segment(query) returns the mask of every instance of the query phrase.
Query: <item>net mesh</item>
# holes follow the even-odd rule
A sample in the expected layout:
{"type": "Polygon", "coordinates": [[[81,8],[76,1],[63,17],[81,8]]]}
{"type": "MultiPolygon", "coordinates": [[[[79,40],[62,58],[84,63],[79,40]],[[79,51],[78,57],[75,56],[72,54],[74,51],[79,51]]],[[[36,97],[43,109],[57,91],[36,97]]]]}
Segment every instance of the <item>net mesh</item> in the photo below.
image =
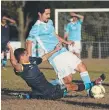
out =
{"type": "MultiPolygon", "coordinates": [[[[80,12],[76,13],[79,14],[84,15],[84,21],[82,25],[82,32],[81,30],[82,36],[82,48],[81,57],[84,58],[109,58],[109,12],[82,12],[78,13],[80,12]]],[[[70,12],[58,12],[58,31],[59,35],[64,36],[64,31],[67,24],[68,23],[70,22],[71,17],[69,13],[70,12]]]]}

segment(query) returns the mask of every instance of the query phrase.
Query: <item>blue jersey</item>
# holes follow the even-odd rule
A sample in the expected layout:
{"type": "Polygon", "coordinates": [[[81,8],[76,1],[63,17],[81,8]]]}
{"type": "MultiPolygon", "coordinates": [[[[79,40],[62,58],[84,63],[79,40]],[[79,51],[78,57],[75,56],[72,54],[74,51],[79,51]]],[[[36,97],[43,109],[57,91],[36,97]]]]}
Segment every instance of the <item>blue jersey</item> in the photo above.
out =
{"type": "Polygon", "coordinates": [[[68,23],[65,29],[65,33],[69,34],[68,35],[68,40],[79,41],[81,40],[81,26],[82,22],[83,21],[79,20],[78,21],[74,23],[72,22],[68,23]]]}
{"type": "MultiPolygon", "coordinates": [[[[54,50],[55,47],[59,42],[58,38],[56,36],[52,20],[50,20],[46,23],[42,22],[38,20],[32,28],[27,39],[28,40],[34,41],[33,42],[32,50],[32,54],[33,58],[35,56],[37,56],[35,52],[34,52],[36,49],[36,40],[38,43],[38,45],[42,46],[40,47],[44,49],[45,53],[47,53],[53,50],[54,50]]],[[[61,50],[52,55],[49,59],[50,63],[52,63],[53,58],[58,55],[65,51],[67,51],[67,50],[66,48],[62,48],[61,50]]],[[[42,57],[41,56],[40,53],[38,56],[42,57]]]]}
{"type": "Polygon", "coordinates": [[[52,20],[48,20],[48,22],[46,23],[39,20],[37,20],[37,21],[33,26],[31,30],[27,39],[28,40],[34,41],[33,42],[32,50],[32,54],[34,54],[34,55],[31,56],[35,56],[35,52],[36,48],[37,48],[36,43],[37,40],[38,44],[38,46],[39,44],[41,48],[44,49],[45,53],[47,53],[53,50],[58,43],[59,41],[55,34],[55,32],[52,20]]]}

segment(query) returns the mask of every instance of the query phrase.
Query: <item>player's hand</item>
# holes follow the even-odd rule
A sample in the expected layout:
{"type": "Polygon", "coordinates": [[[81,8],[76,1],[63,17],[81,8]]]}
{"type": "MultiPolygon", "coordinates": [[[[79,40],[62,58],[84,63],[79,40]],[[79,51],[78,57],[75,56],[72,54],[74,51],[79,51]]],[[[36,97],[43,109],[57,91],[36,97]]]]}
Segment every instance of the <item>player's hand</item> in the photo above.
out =
{"type": "Polygon", "coordinates": [[[7,20],[7,17],[5,16],[4,15],[2,19],[4,20],[7,20]]]}
{"type": "Polygon", "coordinates": [[[69,14],[72,16],[76,16],[76,13],[72,12],[69,14]]]}
{"type": "Polygon", "coordinates": [[[9,41],[7,44],[7,48],[10,49],[12,49],[12,47],[9,41]]]}
{"type": "Polygon", "coordinates": [[[62,44],[60,43],[58,43],[55,48],[55,49],[53,50],[58,51],[62,48],[62,44]]]}
{"type": "Polygon", "coordinates": [[[74,42],[69,40],[68,43],[68,45],[73,45],[73,47],[75,43],[74,42]]]}

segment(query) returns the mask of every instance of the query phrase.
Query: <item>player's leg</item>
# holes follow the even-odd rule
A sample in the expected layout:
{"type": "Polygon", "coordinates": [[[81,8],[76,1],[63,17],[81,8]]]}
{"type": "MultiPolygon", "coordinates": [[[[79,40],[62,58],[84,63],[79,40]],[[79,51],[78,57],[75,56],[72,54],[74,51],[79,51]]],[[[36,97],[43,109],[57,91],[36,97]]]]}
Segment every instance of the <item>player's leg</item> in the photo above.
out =
{"type": "Polygon", "coordinates": [[[1,45],[1,65],[3,68],[3,64],[4,54],[4,46],[2,42],[1,45]]]}
{"type": "Polygon", "coordinates": [[[67,91],[78,91],[87,90],[91,88],[95,83],[93,82],[89,83],[77,84],[72,83],[72,75],[71,77],[72,73],[71,75],[64,77],[63,80],[64,84],[67,89],[67,91]],[[81,87],[82,85],[82,89],[81,87]],[[83,89],[83,87],[84,87],[84,88],[83,89]]]}
{"type": "Polygon", "coordinates": [[[106,79],[104,78],[106,78],[104,74],[101,74],[96,80],[90,83],[87,83],[75,84],[70,83],[70,80],[72,80],[68,78],[72,76],[69,75],[69,77],[65,77],[65,80],[64,78],[62,79],[66,82],[65,85],[67,89],[67,91],[78,91],[89,90],[95,85],[102,84],[100,83],[106,79]],[[68,80],[67,81],[67,79],[68,79],[68,80]],[[69,82],[69,83],[68,84],[68,82],[69,82]]]}
{"type": "Polygon", "coordinates": [[[51,84],[56,85],[60,85],[62,89],[63,88],[67,88],[67,90],[73,90],[73,91],[77,89],[77,86],[73,85],[72,82],[72,78],[73,80],[72,74],[71,74],[67,76],[62,79],[57,79],[50,81],[51,84]]]}
{"type": "MultiPolygon", "coordinates": [[[[64,84],[67,88],[70,88],[70,85],[72,85],[72,79],[73,81],[72,73],[73,73],[77,72],[73,69],[76,68],[77,64],[78,64],[82,61],[80,60],[77,61],[76,58],[79,58],[73,54],[72,53],[67,51],[68,52],[65,52],[57,56],[53,59],[52,63],[51,63],[54,68],[54,69],[56,72],[59,79],[59,81],[60,79],[63,85],[64,84]],[[62,81],[61,79],[63,79],[62,81]]],[[[56,84],[57,82],[57,80],[53,81],[52,80],[52,84],[56,84]]]]}
{"type": "Polygon", "coordinates": [[[91,83],[90,76],[89,75],[86,67],[82,62],[76,55],[69,53],[70,54],[66,57],[70,57],[69,58],[68,62],[70,62],[69,65],[69,67],[67,69],[68,73],[70,69],[71,71],[69,72],[75,73],[77,71],[81,72],[80,73],[81,78],[85,85],[85,83],[91,83]],[[71,70],[71,68],[72,68],[72,69],[71,70]],[[75,72],[75,70],[76,70],[76,71],[75,72]]]}
{"type": "Polygon", "coordinates": [[[33,99],[40,99],[53,100],[61,98],[67,94],[67,89],[63,88],[65,89],[61,89],[61,86],[59,85],[51,85],[52,84],[48,83],[45,88],[46,88],[47,92],[48,93],[42,94],[40,93],[39,95],[39,91],[37,94],[37,90],[32,90],[31,95],[30,93],[30,98],[33,99]],[[48,88],[49,84],[50,84],[51,87],[52,88],[48,88]]]}
{"type": "Polygon", "coordinates": [[[68,74],[70,75],[66,76],[62,79],[51,80],[53,81],[49,82],[54,85],[60,85],[62,89],[63,88],[67,88],[67,91],[74,91],[78,90],[78,86],[77,85],[72,83],[73,78],[72,74],[68,74]],[[63,85],[64,85],[64,86],[63,87],[63,85]]]}
{"type": "MultiPolygon", "coordinates": [[[[85,83],[84,85],[85,89],[84,87],[85,90],[89,90],[95,85],[101,84],[105,79],[107,77],[103,74],[101,74],[96,80],[90,83],[85,83]]],[[[83,84],[80,85],[83,86],[83,84]]]]}
{"type": "MultiPolygon", "coordinates": [[[[76,69],[79,73],[80,71],[80,75],[84,83],[90,83],[91,82],[90,79],[87,69],[84,63],[82,62],[79,64],[78,65],[76,69]]],[[[100,77],[95,80],[95,83],[98,84],[102,82],[103,80],[104,82],[105,76],[103,73],[100,77]]]]}
{"type": "MultiPolygon", "coordinates": [[[[69,62],[68,64],[66,63],[67,65],[63,68],[65,68],[64,71],[66,73],[71,73],[69,74],[73,73],[72,74],[76,72],[77,71],[81,72],[80,73],[81,78],[84,84],[87,83],[91,83],[90,77],[86,67],[79,58],[75,55],[70,53],[66,53],[67,58],[68,58],[66,62],[69,62]]],[[[67,79],[70,81],[70,78],[67,79]]],[[[69,77],[71,77],[70,75],[69,77]]],[[[67,76],[68,78],[68,75],[67,76]]]]}
{"type": "MultiPolygon", "coordinates": [[[[100,82],[105,80],[105,75],[103,74],[101,75],[99,75],[101,76],[94,81],[90,83],[87,83],[83,84],[85,83],[75,84],[70,83],[71,79],[71,78],[70,74],[68,77],[63,78],[63,79],[65,83],[66,88],[62,89],[63,91],[64,89],[63,96],[66,96],[69,92],[74,91],[80,92],[81,91],[85,90],[89,90],[95,85],[99,84],[100,82]]],[[[53,94],[58,94],[59,95],[58,91],[56,92],[55,90],[56,93],[53,94]]],[[[59,81],[58,80],[58,82],[59,82],[59,81]]],[[[61,95],[62,97],[62,94],[61,95]]],[[[55,98],[56,98],[56,97],[55,96],[55,98]]]]}
{"type": "Polygon", "coordinates": [[[1,50],[2,54],[0,55],[2,55],[1,62],[3,68],[5,69],[5,67],[7,63],[7,54],[6,49],[7,51],[7,45],[8,41],[4,42],[1,42],[1,50]]]}
{"type": "MultiPolygon", "coordinates": [[[[76,70],[80,73],[81,79],[82,79],[84,84],[89,83],[91,83],[90,77],[86,67],[84,63],[82,61],[79,65],[78,63],[76,70]]],[[[89,89],[87,89],[87,92],[89,96],[89,89]]]]}
{"type": "Polygon", "coordinates": [[[64,84],[68,91],[72,90],[73,91],[77,90],[77,85],[73,84],[72,81],[73,79],[72,74],[69,75],[63,78],[63,80],[64,84]]]}
{"type": "MultiPolygon", "coordinates": [[[[84,83],[91,83],[89,75],[86,68],[85,67],[82,63],[82,61],[75,55],[70,52],[63,52],[63,53],[57,56],[53,59],[53,61],[52,65],[55,69],[59,79],[63,79],[63,77],[65,82],[63,83],[66,84],[66,79],[68,81],[69,79],[69,82],[71,82],[71,78],[70,77],[72,77],[68,75],[70,75],[71,73],[75,73],[76,72],[75,69],[79,71],[82,79],[84,83]],[[67,79],[65,78],[66,76],[67,78],[67,79]],[[69,76],[69,77],[69,78],[67,77],[69,76]]],[[[68,87],[68,84],[67,85],[68,87]]]]}
{"type": "MultiPolygon", "coordinates": [[[[62,88],[67,88],[68,91],[73,90],[71,91],[76,91],[78,87],[77,85],[71,83],[72,79],[72,75],[71,74],[69,75],[66,77],[65,77],[62,79],[64,83],[64,87],[62,88]]],[[[85,88],[85,90],[87,90],[91,88],[92,86],[100,84],[105,80],[106,76],[103,74],[101,74],[96,80],[90,83],[86,83],[84,84],[85,88]]],[[[52,83],[54,85],[60,85],[61,87],[61,84],[59,80],[60,79],[55,79],[57,80],[53,80],[52,83]]]]}
{"type": "MultiPolygon", "coordinates": [[[[80,75],[84,83],[84,84],[88,84],[87,87],[89,86],[90,87],[91,82],[90,77],[87,70],[86,66],[82,61],[79,65],[78,63],[76,70],[81,73],[80,74],[80,75]]],[[[98,78],[96,79],[94,83],[97,84],[101,83],[105,78],[105,75],[103,74],[98,78]]],[[[89,89],[87,89],[87,94],[89,91],[89,89]]]]}
{"type": "Polygon", "coordinates": [[[105,74],[101,74],[94,82],[95,85],[101,84],[106,78],[105,74]]]}
{"type": "Polygon", "coordinates": [[[3,67],[6,67],[7,61],[7,51],[5,49],[4,54],[3,63],[3,67]]]}
{"type": "Polygon", "coordinates": [[[80,72],[81,79],[82,79],[84,83],[90,83],[91,82],[89,74],[85,65],[82,61],[81,63],[77,65],[76,69],[79,73],[80,72]]]}
{"type": "MultiPolygon", "coordinates": [[[[89,83],[90,82],[90,78],[85,64],[82,62],[79,64],[78,65],[76,69],[79,73],[80,71],[80,75],[82,79],[84,82],[85,83],[89,83]]],[[[103,73],[100,77],[95,80],[96,82],[95,81],[96,84],[100,83],[105,79],[105,75],[103,73]]]]}
{"type": "Polygon", "coordinates": [[[73,53],[69,52],[68,53],[66,52],[64,53],[63,53],[60,55],[56,56],[56,59],[55,57],[52,63],[51,63],[54,68],[55,72],[56,70],[57,76],[59,80],[55,80],[51,82],[54,86],[55,85],[59,83],[59,84],[63,86],[64,84],[68,89],[69,86],[72,82],[72,77],[73,79],[71,72],[72,74],[72,70],[73,69],[69,68],[70,63],[69,65],[69,61],[70,59],[70,61],[71,63],[71,59],[70,58],[69,60],[68,54],[70,53],[72,56],[72,54],[73,53]]]}

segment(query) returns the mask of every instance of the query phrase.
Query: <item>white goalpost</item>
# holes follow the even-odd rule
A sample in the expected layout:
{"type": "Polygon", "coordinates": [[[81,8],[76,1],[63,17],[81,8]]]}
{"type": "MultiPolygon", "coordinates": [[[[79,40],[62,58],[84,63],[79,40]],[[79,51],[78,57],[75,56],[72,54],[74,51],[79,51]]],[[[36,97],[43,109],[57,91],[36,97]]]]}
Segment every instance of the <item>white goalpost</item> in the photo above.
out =
{"type": "Polygon", "coordinates": [[[58,35],[58,16],[59,12],[109,12],[109,8],[87,8],[85,9],[55,9],[55,30],[58,35]]]}
{"type": "Polygon", "coordinates": [[[83,49],[81,53],[82,58],[100,58],[98,59],[105,58],[109,58],[109,12],[109,8],[84,8],[80,9],[55,9],[55,28],[56,34],[58,34],[62,36],[64,35],[64,30],[66,26],[70,21],[70,17],[71,19],[69,12],[74,12],[79,13],[85,15],[85,19],[82,25],[82,47],[83,49]]]}

